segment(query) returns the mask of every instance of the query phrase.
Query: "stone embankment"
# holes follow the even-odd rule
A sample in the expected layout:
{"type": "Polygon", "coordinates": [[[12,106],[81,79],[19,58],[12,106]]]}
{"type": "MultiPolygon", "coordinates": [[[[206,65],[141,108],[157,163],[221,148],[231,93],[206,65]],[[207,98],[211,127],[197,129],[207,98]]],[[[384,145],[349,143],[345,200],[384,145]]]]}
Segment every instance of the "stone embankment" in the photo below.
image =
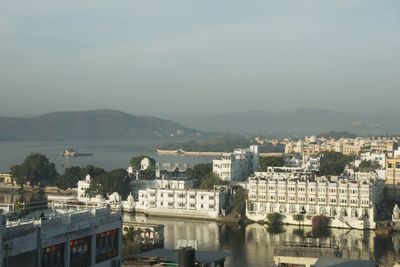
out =
{"type": "MultiPolygon", "coordinates": [[[[191,156],[210,157],[218,157],[222,156],[223,153],[227,153],[225,152],[210,152],[190,151],[186,151],[182,149],[175,150],[171,150],[157,149],[157,154],[163,155],[166,154],[174,155],[191,156]]],[[[283,155],[283,153],[260,153],[261,158],[262,157],[279,156],[283,155]]]]}

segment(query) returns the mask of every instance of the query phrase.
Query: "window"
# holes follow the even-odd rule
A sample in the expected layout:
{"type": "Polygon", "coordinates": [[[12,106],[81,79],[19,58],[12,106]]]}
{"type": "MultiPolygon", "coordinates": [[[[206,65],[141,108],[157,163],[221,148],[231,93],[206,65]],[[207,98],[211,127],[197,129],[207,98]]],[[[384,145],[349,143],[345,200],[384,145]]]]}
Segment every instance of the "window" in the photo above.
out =
{"type": "Polygon", "coordinates": [[[96,263],[102,262],[113,258],[118,256],[118,249],[119,245],[118,234],[118,229],[114,229],[109,231],[97,234],[96,235],[96,263]]]}
{"type": "Polygon", "coordinates": [[[209,205],[209,209],[212,210],[214,210],[214,205],[209,205]]]}
{"type": "Polygon", "coordinates": [[[60,243],[62,244],[53,245],[49,247],[45,248],[42,249],[42,267],[65,266],[65,256],[64,258],[65,247],[64,243],[60,243]]]}
{"type": "MultiPolygon", "coordinates": [[[[73,266],[91,266],[91,236],[90,236],[82,238],[73,240],[70,241],[70,265],[73,266]]],[[[97,255],[97,251],[96,249],[96,253],[97,255]]]]}
{"type": "Polygon", "coordinates": [[[214,196],[209,196],[209,200],[214,200],[214,196]]]}

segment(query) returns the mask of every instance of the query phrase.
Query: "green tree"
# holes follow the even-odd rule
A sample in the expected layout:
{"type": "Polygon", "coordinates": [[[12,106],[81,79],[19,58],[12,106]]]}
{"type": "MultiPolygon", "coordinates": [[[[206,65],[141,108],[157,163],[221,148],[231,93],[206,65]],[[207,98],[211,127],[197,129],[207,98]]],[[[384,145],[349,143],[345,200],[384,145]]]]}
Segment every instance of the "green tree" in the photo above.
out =
{"type": "Polygon", "coordinates": [[[30,184],[43,186],[47,185],[51,185],[55,183],[58,174],[55,168],[55,164],[49,162],[48,158],[43,155],[39,153],[33,153],[26,157],[22,164],[18,165],[11,166],[11,173],[14,178],[16,178],[16,182],[23,187],[24,182],[30,182],[30,184]]]}
{"type": "Polygon", "coordinates": [[[218,177],[218,176],[212,173],[212,174],[207,175],[207,176],[200,179],[200,184],[199,188],[202,189],[213,189],[214,187],[214,185],[224,185],[227,183],[223,181],[218,177]]]}
{"type": "Polygon", "coordinates": [[[190,168],[188,168],[186,172],[189,178],[196,180],[200,180],[200,179],[210,175],[211,173],[212,175],[212,163],[200,163],[202,164],[197,164],[190,168]]]}
{"type": "Polygon", "coordinates": [[[319,175],[338,175],[342,174],[344,170],[346,165],[353,160],[353,157],[344,155],[340,153],[336,152],[326,152],[321,154],[320,168],[319,175]]]}
{"type": "Polygon", "coordinates": [[[231,189],[233,189],[233,193],[231,201],[231,207],[232,211],[237,213],[241,215],[242,217],[245,215],[246,205],[247,193],[245,189],[240,186],[235,186],[231,189]]]}
{"type": "Polygon", "coordinates": [[[89,188],[87,190],[87,194],[92,197],[98,194],[105,196],[114,192],[119,193],[124,199],[128,196],[131,190],[131,186],[130,185],[131,179],[125,169],[116,169],[111,171],[103,173],[99,175],[92,178],[89,188]]]}
{"type": "Polygon", "coordinates": [[[281,214],[276,212],[274,213],[269,213],[267,216],[268,224],[269,224],[273,225],[278,224],[278,225],[283,224],[283,220],[284,216],[281,214]]]}
{"type": "Polygon", "coordinates": [[[79,167],[75,166],[67,168],[65,170],[64,174],[58,178],[56,183],[57,187],[62,188],[60,189],[74,188],[77,186],[77,182],[89,174],[92,178],[93,177],[97,176],[105,172],[104,169],[90,165],[89,165],[85,167],[79,167]]]}
{"type": "Polygon", "coordinates": [[[284,166],[284,158],[279,156],[271,156],[269,157],[261,157],[260,160],[260,170],[263,171],[267,171],[268,167],[280,167],[284,166]]]}
{"type": "Polygon", "coordinates": [[[376,161],[366,160],[361,161],[361,162],[356,170],[357,171],[366,171],[366,172],[370,171],[374,171],[380,167],[379,164],[380,163],[376,161]]]}

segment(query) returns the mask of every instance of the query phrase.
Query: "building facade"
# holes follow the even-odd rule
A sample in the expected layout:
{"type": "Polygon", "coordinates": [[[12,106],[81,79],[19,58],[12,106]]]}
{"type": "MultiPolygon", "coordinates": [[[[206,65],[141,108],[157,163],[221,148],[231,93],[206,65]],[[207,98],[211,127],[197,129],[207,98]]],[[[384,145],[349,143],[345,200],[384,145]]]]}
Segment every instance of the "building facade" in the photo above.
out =
{"type": "Polygon", "coordinates": [[[122,221],[120,213],[113,213],[108,209],[104,208],[81,211],[77,211],[61,214],[55,214],[45,219],[26,221],[10,222],[2,226],[2,235],[0,239],[4,250],[0,250],[2,260],[0,266],[14,267],[27,266],[34,267],[38,266],[43,267],[56,267],[61,266],[65,267],[80,266],[110,267],[121,266],[122,252],[122,221]]]}
{"type": "Polygon", "coordinates": [[[303,224],[307,225],[311,225],[313,216],[320,215],[324,215],[331,218],[330,223],[331,227],[353,228],[360,229],[371,229],[375,228],[375,218],[376,210],[383,198],[383,182],[376,180],[372,182],[368,179],[340,179],[336,181],[332,181],[325,177],[316,177],[313,179],[301,179],[301,177],[297,177],[286,179],[280,179],[277,175],[269,176],[257,175],[259,176],[249,178],[249,190],[246,210],[246,214],[249,219],[255,221],[267,221],[267,215],[270,213],[279,213],[284,215],[284,222],[290,224],[300,224],[295,219],[293,215],[298,214],[304,214],[304,219],[303,224]]]}
{"type": "Polygon", "coordinates": [[[397,157],[393,158],[387,158],[386,161],[386,178],[385,183],[389,185],[400,185],[400,157],[397,157]]]}
{"type": "Polygon", "coordinates": [[[213,173],[220,177],[224,181],[241,181],[245,179],[258,168],[259,158],[259,149],[257,145],[253,145],[246,149],[237,149],[232,153],[224,153],[221,158],[217,160],[213,160],[213,173]]]}
{"type": "Polygon", "coordinates": [[[139,191],[139,196],[138,200],[135,204],[135,211],[142,212],[146,214],[179,217],[202,218],[216,219],[217,218],[225,215],[226,209],[228,202],[228,191],[226,187],[223,187],[212,190],[182,189],[163,189],[151,188],[139,191]]]}

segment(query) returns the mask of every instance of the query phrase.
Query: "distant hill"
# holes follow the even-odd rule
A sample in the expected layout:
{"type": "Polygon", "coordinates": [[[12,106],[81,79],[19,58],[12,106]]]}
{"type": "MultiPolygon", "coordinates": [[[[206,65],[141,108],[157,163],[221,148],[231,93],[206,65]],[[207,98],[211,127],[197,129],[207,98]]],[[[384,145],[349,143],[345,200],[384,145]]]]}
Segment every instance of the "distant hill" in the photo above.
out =
{"type": "Polygon", "coordinates": [[[193,136],[201,134],[201,132],[193,129],[188,128],[168,120],[145,116],[134,116],[117,110],[102,110],[79,111],[73,112],[58,112],[46,114],[31,118],[14,118],[0,117],[0,140],[55,140],[78,139],[107,138],[149,138],[179,136],[193,136]]]}
{"type": "Polygon", "coordinates": [[[252,133],[265,134],[270,133],[274,135],[297,135],[318,134],[333,131],[346,131],[352,133],[365,135],[384,134],[400,134],[400,118],[399,114],[379,114],[367,115],[351,112],[336,112],[320,109],[300,108],[293,111],[278,112],[258,111],[252,111],[206,116],[176,119],[179,122],[189,126],[208,131],[219,131],[239,134],[248,133],[252,133]]]}

